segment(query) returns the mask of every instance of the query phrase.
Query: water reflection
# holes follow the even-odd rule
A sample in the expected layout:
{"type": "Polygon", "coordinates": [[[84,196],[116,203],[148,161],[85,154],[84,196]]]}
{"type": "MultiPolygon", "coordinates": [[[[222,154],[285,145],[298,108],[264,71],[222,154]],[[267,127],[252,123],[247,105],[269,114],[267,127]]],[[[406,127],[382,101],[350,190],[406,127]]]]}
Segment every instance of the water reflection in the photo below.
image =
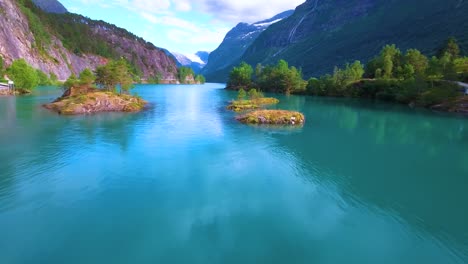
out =
{"type": "Polygon", "coordinates": [[[303,111],[308,118],[304,127],[292,130],[275,130],[238,124],[233,113],[224,110],[224,104],[236,94],[208,86],[140,86],[136,91],[151,103],[149,110],[136,114],[106,114],[82,117],[63,117],[41,109],[39,105],[54,97],[49,93],[29,98],[18,98],[10,112],[2,111],[0,117],[14,119],[1,124],[5,127],[0,154],[4,161],[0,165],[0,248],[5,250],[0,259],[6,263],[78,263],[101,262],[124,263],[364,263],[461,263],[465,260],[467,227],[466,187],[467,163],[466,120],[430,115],[423,111],[412,112],[400,107],[375,105],[360,101],[303,97],[282,97],[278,107],[303,111]]]}
{"type": "MultiPolygon", "coordinates": [[[[292,136],[276,136],[282,146],[295,153],[308,167],[316,167],[319,172],[314,174],[322,182],[331,181],[331,185],[338,185],[341,193],[349,200],[355,200],[366,207],[379,206],[387,216],[401,218],[403,222],[421,230],[423,236],[433,236],[451,245],[464,244],[468,233],[466,226],[468,219],[468,207],[462,201],[468,199],[464,190],[468,173],[466,162],[468,144],[464,128],[468,123],[464,118],[442,116],[424,111],[413,110],[393,105],[376,105],[371,102],[357,102],[353,100],[308,98],[308,105],[301,110],[311,117],[303,133],[292,136]]],[[[467,249],[460,246],[455,252],[466,257],[467,249]]]]}

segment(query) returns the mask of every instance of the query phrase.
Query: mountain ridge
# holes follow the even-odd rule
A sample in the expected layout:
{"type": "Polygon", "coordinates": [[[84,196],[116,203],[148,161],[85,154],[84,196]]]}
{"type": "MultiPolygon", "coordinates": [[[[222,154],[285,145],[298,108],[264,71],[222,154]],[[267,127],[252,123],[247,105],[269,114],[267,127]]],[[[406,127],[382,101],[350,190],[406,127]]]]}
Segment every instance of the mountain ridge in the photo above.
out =
{"type": "Polygon", "coordinates": [[[238,60],[258,36],[271,25],[278,22],[283,19],[284,19],[293,14],[294,10],[289,10],[278,14],[271,18],[250,24],[242,22],[237,24],[236,26],[227,33],[223,41],[216,50],[210,53],[207,65],[203,68],[202,73],[207,76],[207,79],[216,79],[217,73],[220,70],[230,65],[238,60]]]}
{"type": "Polygon", "coordinates": [[[33,0],[34,4],[35,4],[44,11],[50,13],[63,14],[68,12],[68,11],[59,1],[55,0],[33,0]]]}
{"type": "Polygon", "coordinates": [[[178,66],[183,66],[192,68],[195,74],[199,74],[208,62],[208,57],[210,53],[206,51],[199,51],[194,54],[190,55],[186,55],[176,52],[171,52],[171,55],[176,59],[178,66]]]}
{"type": "Polygon", "coordinates": [[[411,48],[415,48],[430,56],[435,54],[436,50],[451,36],[457,38],[463,50],[468,50],[468,5],[467,1],[451,0],[444,1],[430,0],[425,1],[407,0],[308,0],[296,8],[294,14],[272,25],[262,32],[249,46],[240,58],[228,65],[207,76],[208,81],[226,81],[230,70],[243,60],[254,67],[257,63],[266,64],[274,64],[281,59],[288,61],[291,65],[301,69],[306,78],[333,72],[334,67],[356,60],[366,63],[387,44],[395,44],[404,51],[411,48]]]}
{"type": "Polygon", "coordinates": [[[165,54],[163,50],[123,29],[102,21],[97,21],[75,14],[69,13],[61,14],[44,12],[29,0],[22,1],[2,0],[0,4],[0,10],[3,14],[0,18],[0,25],[4,30],[0,31],[0,54],[3,58],[7,67],[14,60],[22,58],[34,67],[46,73],[57,75],[59,79],[65,80],[72,74],[78,75],[85,68],[95,69],[97,66],[105,64],[108,60],[123,57],[131,64],[143,79],[149,78],[160,74],[165,82],[177,82],[177,67],[174,60],[165,54]]]}

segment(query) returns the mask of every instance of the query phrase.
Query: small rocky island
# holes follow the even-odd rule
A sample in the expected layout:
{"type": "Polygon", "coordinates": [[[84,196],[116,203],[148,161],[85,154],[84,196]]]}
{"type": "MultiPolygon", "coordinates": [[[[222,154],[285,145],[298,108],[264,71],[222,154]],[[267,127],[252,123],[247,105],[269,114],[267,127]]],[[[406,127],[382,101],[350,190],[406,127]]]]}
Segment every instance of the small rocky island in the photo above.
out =
{"type": "Polygon", "coordinates": [[[230,105],[226,108],[228,109],[237,112],[241,112],[249,110],[253,110],[261,108],[263,106],[269,105],[273,105],[279,103],[279,100],[275,98],[255,98],[257,99],[245,100],[237,100],[231,101],[230,105]]]}
{"type": "Polygon", "coordinates": [[[136,112],[143,109],[147,102],[136,96],[132,96],[129,91],[133,86],[134,81],[132,77],[131,71],[127,63],[123,58],[117,61],[110,61],[105,65],[97,67],[94,73],[89,69],[86,69],[81,72],[78,79],[75,75],[70,76],[63,86],[67,89],[63,95],[52,103],[46,104],[43,107],[65,115],[72,115],[89,114],[101,112],[136,112]]]}
{"type": "Polygon", "coordinates": [[[89,114],[101,112],[137,112],[143,109],[147,102],[138,97],[125,94],[118,94],[114,92],[104,91],[92,88],[77,88],[71,87],[62,96],[53,102],[43,106],[46,108],[52,110],[60,114],[67,115],[74,115],[89,114]]]}
{"type": "Polygon", "coordinates": [[[244,89],[240,89],[238,93],[237,100],[232,100],[226,109],[236,112],[241,112],[249,110],[253,110],[261,108],[262,106],[278,104],[279,100],[275,98],[264,97],[263,93],[256,90],[257,89],[251,89],[247,94],[244,89]],[[248,96],[249,99],[244,99],[248,96]]]}
{"type": "Polygon", "coordinates": [[[279,100],[275,98],[270,98],[264,97],[263,93],[259,92],[255,89],[251,89],[248,94],[241,88],[238,93],[237,100],[233,100],[227,108],[228,109],[237,112],[244,112],[244,114],[237,116],[236,119],[240,122],[246,124],[271,125],[281,125],[296,126],[303,125],[305,121],[305,118],[303,114],[295,111],[279,110],[257,110],[263,106],[277,104],[278,104],[279,100]],[[245,100],[246,96],[248,96],[249,100],[245,100]]]}
{"type": "Polygon", "coordinates": [[[305,123],[305,119],[304,115],[298,112],[293,111],[279,110],[256,110],[236,117],[236,119],[242,123],[247,124],[273,125],[302,125],[305,123]]]}

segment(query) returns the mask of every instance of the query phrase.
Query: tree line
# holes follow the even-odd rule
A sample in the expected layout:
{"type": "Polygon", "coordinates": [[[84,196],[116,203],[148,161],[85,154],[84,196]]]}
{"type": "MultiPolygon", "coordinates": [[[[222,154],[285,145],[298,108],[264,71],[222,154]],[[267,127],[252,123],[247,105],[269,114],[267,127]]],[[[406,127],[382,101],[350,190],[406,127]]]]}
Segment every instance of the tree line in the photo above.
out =
{"type": "Polygon", "coordinates": [[[30,65],[23,59],[19,59],[14,61],[9,67],[5,67],[3,58],[0,55],[0,79],[3,83],[7,81],[2,79],[6,75],[15,82],[15,87],[17,87],[20,92],[28,93],[32,91],[35,87],[40,86],[54,85],[58,85],[59,83],[57,76],[53,73],[49,75],[38,69],[34,68],[30,65]]]}
{"type": "Polygon", "coordinates": [[[343,67],[335,67],[333,73],[324,75],[317,78],[312,78],[307,81],[303,80],[301,70],[294,67],[289,67],[287,61],[281,60],[275,65],[267,66],[257,65],[255,70],[248,64],[244,62],[230,72],[230,76],[227,86],[232,89],[248,89],[254,87],[266,92],[270,92],[306,94],[320,96],[351,97],[362,97],[380,99],[405,103],[414,103],[427,106],[439,103],[457,97],[460,89],[453,81],[468,81],[468,57],[461,56],[461,52],[457,42],[454,38],[449,38],[433,57],[429,58],[416,49],[409,49],[404,53],[394,45],[385,45],[380,53],[372,59],[365,65],[358,61],[348,64],[343,67]]]}

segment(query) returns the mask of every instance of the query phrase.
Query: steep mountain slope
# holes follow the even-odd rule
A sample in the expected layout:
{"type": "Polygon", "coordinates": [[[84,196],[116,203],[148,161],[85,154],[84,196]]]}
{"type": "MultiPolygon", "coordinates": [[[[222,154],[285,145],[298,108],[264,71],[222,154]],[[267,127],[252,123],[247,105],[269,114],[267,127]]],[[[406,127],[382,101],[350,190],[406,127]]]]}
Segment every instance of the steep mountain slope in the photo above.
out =
{"type": "Polygon", "coordinates": [[[176,82],[177,68],[174,60],[166,55],[164,51],[125,30],[101,21],[95,21],[76,14],[48,14],[39,9],[30,1],[24,0],[20,2],[12,0],[0,0],[0,26],[0,54],[8,65],[15,59],[23,58],[34,67],[38,68],[47,73],[53,73],[63,80],[69,77],[72,73],[77,74],[85,68],[93,69],[97,66],[106,63],[109,59],[124,57],[134,66],[136,72],[144,79],[159,73],[166,82],[176,82]]]}
{"type": "Polygon", "coordinates": [[[51,13],[63,14],[68,12],[68,11],[61,3],[56,0],[33,0],[34,3],[44,11],[51,13]]]}
{"type": "MultiPolygon", "coordinates": [[[[253,65],[257,63],[273,63],[280,59],[285,59],[293,65],[302,68],[305,77],[315,76],[320,74],[332,72],[334,66],[355,60],[367,61],[386,44],[395,44],[401,49],[416,48],[427,54],[434,54],[436,49],[450,36],[455,36],[459,41],[462,47],[467,50],[468,44],[468,1],[449,0],[443,1],[433,0],[309,0],[296,9],[294,15],[268,28],[253,42],[239,61],[243,60],[253,65]]],[[[229,71],[228,67],[225,72],[229,71]]]]}
{"type": "Polygon", "coordinates": [[[196,54],[188,56],[176,52],[172,52],[172,54],[175,58],[177,62],[178,66],[184,66],[192,68],[195,74],[199,74],[205,66],[207,64],[208,58],[210,53],[205,51],[200,51],[196,53],[196,54]]]}
{"type": "Polygon", "coordinates": [[[206,64],[208,63],[210,52],[204,51],[199,51],[194,55],[198,56],[203,63],[206,64]]]}
{"type": "Polygon", "coordinates": [[[209,80],[218,81],[221,79],[217,72],[229,66],[238,60],[262,32],[266,30],[269,26],[282,20],[293,14],[293,10],[289,10],[273,17],[267,20],[257,22],[252,24],[240,23],[235,27],[229,31],[220,46],[210,54],[207,65],[205,67],[202,72],[209,80]]]}

